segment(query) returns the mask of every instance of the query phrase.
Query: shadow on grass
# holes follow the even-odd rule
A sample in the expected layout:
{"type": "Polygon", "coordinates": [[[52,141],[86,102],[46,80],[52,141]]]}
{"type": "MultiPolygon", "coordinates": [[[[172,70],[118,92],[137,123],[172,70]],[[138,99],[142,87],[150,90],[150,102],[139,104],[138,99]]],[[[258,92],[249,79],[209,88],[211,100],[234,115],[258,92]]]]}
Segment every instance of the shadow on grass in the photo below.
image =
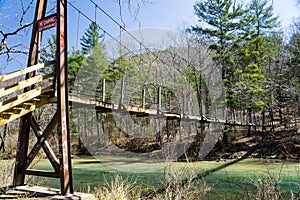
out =
{"type": "MultiPolygon", "coordinates": [[[[213,173],[226,168],[239,162],[247,158],[252,154],[259,148],[260,148],[262,144],[257,144],[249,149],[245,155],[238,159],[215,168],[196,175],[194,178],[190,179],[185,179],[179,184],[182,186],[187,185],[185,184],[193,182],[199,180],[200,180],[213,173]]],[[[154,195],[161,194],[162,194],[166,192],[167,188],[175,189],[176,185],[172,184],[174,183],[169,183],[169,184],[155,191],[151,191],[151,192],[145,195],[145,197],[150,198],[152,198],[156,196],[154,195]]]]}

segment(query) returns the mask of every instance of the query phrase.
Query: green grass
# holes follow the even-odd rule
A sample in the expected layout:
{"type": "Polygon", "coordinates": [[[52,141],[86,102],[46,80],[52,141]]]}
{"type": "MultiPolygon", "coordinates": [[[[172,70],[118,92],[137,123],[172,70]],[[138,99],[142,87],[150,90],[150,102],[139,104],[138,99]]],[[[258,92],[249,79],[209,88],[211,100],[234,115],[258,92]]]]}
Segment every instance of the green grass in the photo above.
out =
{"type": "MultiPolygon", "coordinates": [[[[118,174],[125,178],[128,178],[134,182],[141,185],[145,188],[158,188],[162,187],[164,178],[167,173],[171,174],[175,171],[179,171],[184,169],[195,174],[203,174],[208,171],[222,166],[231,162],[230,160],[226,162],[204,161],[192,163],[174,163],[167,165],[164,163],[151,163],[126,161],[126,158],[104,158],[99,161],[91,157],[84,157],[86,158],[73,159],[73,178],[74,186],[76,191],[83,191],[88,188],[93,189],[94,187],[103,186],[106,180],[109,182],[111,178],[118,174]],[[115,169],[117,165],[119,170],[115,169]],[[112,169],[110,166],[114,166],[112,169]]],[[[300,182],[300,167],[299,162],[293,161],[267,160],[253,159],[246,159],[222,169],[208,174],[203,178],[208,185],[213,189],[206,195],[206,199],[241,199],[247,191],[255,192],[257,190],[254,185],[259,179],[265,177],[266,179],[280,177],[278,182],[282,192],[288,193],[291,189],[294,193],[299,193],[298,183],[300,182]]],[[[48,161],[42,160],[33,167],[37,169],[52,169],[48,161]]],[[[59,181],[56,179],[47,179],[43,182],[48,186],[59,188],[59,181]]]]}

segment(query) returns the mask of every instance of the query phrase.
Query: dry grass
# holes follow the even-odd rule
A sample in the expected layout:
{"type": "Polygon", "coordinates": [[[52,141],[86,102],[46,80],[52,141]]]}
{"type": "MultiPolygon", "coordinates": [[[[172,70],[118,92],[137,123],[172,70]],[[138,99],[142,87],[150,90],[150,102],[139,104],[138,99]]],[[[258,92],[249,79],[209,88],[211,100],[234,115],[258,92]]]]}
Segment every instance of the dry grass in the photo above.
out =
{"type": "Polygon", "coordinates": [[[125,179],[121,177],[123,176],[117,175],[113,176],[109,182],[106,178],[105,181],[105,185],[106,186],[102,187],[95,188],[93,192],[97,199],[104,200],[134,200],[141,199],[141,189],[134,181],[130,180],[127,178],[125,179]]]}
{"type": "Polygon", "coordinates": [[[0,186],[7,186],[12,184],[13,177],[14,163],[9,162],[5,162],[5,163],[0,165],[0,186]]]}
{"type": "Polygon", "coordinates": [[[175,168],[172,167],[166,168],[165,178],[164,182],[165,188],[165,192],[156,195],[154,199],[163,200],[182,200],[186,199],[191,200],[196,200],[205,199],[204,195],[212,189],[203,179],[195,179],[198,175],[198,171],[195,167],[191,167],[191,163],[189,163],[183,167],[175,168]]]}
{"type": "MultiPolygon", "coordinates": [[[[293,200],[300,199],[300,195],[299,191],[298,194],[293,192],[292,188],[289,193],[285,192],[285,193],[282,192],[279,184],[282,178],[283,166],[283,164],[279,172],[275,174],[270,172],[271,171],[267,171],[263,177],[258,177],[253,180],[252,179],[252,183],[255,187],[255,190],[250,192],[249,191],[245,193],[245,199],[266,200],[293,200]]],[[[298,189],[300,189],[300,179],[298,182],[298,189]]]]}

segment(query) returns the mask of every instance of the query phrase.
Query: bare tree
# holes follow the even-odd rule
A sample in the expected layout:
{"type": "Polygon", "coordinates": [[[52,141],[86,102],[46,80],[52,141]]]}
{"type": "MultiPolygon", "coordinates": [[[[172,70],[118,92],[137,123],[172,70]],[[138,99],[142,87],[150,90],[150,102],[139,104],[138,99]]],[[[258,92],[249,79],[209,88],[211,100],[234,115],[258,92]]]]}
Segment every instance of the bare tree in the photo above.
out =
{"type": "Polygon", "coordinates": [[[13,16],[5,17],[1,17],[6,19],[1,20],[2,22],[0,25],[1,42],[0,43],[0,56],[5,54],[6,58],[6,61],[9,61],[13,59],[12,54],[28,54],[28,49],[27,51],[22,42],[17,42],[12,39],[14,37],[24,34],[26,30],[32,26],[32,22],[27,20],[26,19],[30,12],[33,5],[35,1],[34,0],[26,1],[26,2],[23,0],[19,0],[19,2],[20,6],[15,6],[20,9],[15,11],[15,17],[13,20],[18,22],[16,27],[12,27],[10,24],[12,19],[8,19],[13,16]]]}

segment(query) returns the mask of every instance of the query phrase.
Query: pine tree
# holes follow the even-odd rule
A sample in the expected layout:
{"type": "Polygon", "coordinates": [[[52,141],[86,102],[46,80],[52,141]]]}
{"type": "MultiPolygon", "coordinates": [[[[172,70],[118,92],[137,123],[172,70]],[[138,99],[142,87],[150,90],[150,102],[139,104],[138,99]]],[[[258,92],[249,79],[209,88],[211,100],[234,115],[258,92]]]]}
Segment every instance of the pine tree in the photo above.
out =
{"type": "Polygon", "coordinates": [[[74,48],[68,57],[68,82],[70,91],[72,91],[74,88],[74,84],[78,71],[79,71],[80,67],[84,65],[86,61],[86,57],[84,57],[84,55],[80,50],[76,50],[74,48]]]}
{"type": "Polygon", "coordinates": [[[273,11],[273,7],[268,0],[252,0],[248,6],[242,21],[243,26],[243,31],[240,35],[239,51],[240,59],[239,64],[234,72],[237,78],[236,77],[235,90],[235,96],[243,103],[243,107],[250,109],[259,110],[265,109],[267,104],[266,100],[266,92],[263,85],[265,84],[266,77],[270,77],[267,69],[269,60],[273,58],[277,53],[275,49],[277,50],[275,41],[276,37],[276,28],[279,27],[278,17],[274,16],[273,11]]]}
{"type": "Polygon", "coordinates": [[[236,41],[237,35],[240,28],[240,20],[244,12],[241,4],[237,4],[230,0],[217,0],[215,1],[206,0],[202,1],[198,1],[194,6],[194,11],[197,16],[200,23],[204,23],[203,26],[192,26],[191,31],[195,32],[199,37],[203,37],[212,44],[209,47],[210,49],[215,50],[216,54],[215,59],[221,63],[222,67],[222,76],[224,80],[226,77],[226,73],[227,69],[226,65],[229,65],[231,61],[231,50],[234,45],[236,41]]]}
{"type": "Polygon", "coordinates": [[[99,33],[99,27],[97,23],[96,22],[92,22],[89,26],[87,30],[85,31],[84,36],[80,39],[81,41],[81,43],[80,43],[82,47],[82,53],[86,55],[90,53],[93,48],[99,45],[100,41],[99,40],[104,36],[99,33]]]}

